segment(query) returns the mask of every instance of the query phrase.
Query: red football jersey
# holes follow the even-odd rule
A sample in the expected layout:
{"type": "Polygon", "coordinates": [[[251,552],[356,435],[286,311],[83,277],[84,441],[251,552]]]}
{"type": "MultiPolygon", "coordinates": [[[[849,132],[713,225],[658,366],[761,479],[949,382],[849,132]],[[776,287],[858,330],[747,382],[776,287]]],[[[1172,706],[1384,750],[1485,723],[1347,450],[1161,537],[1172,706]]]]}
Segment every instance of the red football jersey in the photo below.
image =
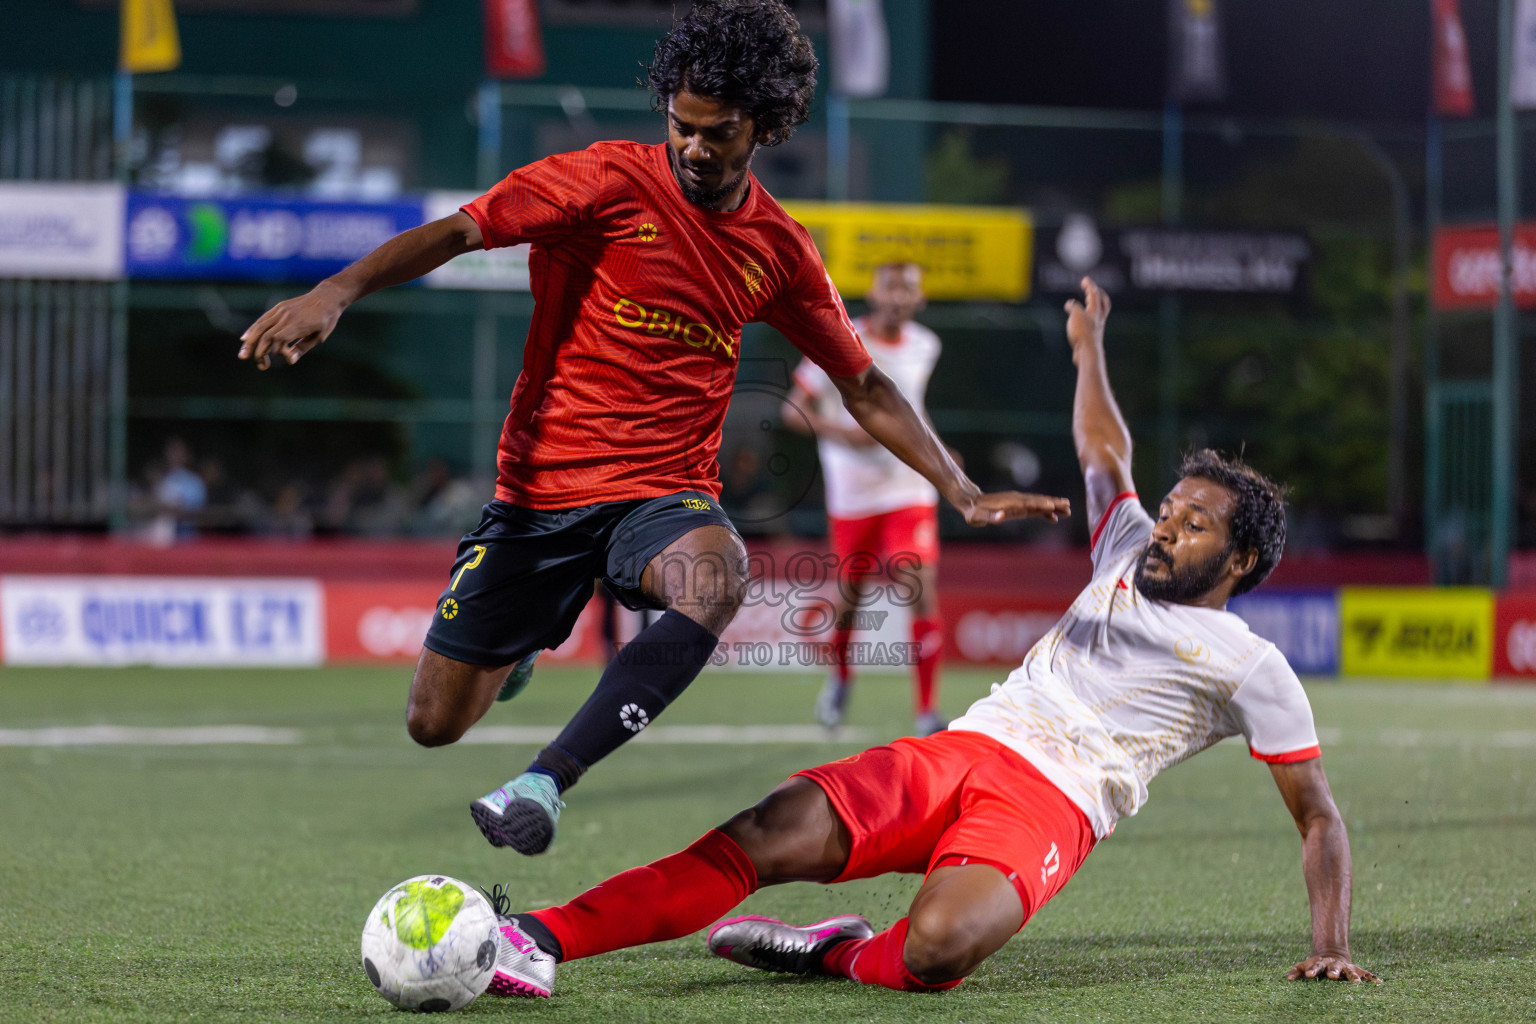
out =
{"type": "Polygon", "coordinates": [[[754,178],[743,206],[731,212],[710,211],[686,201],[673,175],[664,146],[602,141],[581,152],[555,155],[517,170],[463,210],[479,224],[486,249],[528,242],[535,310],[499,448],[497,498],[544,510],[698,490],[719,497],[717,450],[738,364],[742,324],[767,321],[832,376],[855,375],[871,364],[807,231],[791,219],[754,178]]]}

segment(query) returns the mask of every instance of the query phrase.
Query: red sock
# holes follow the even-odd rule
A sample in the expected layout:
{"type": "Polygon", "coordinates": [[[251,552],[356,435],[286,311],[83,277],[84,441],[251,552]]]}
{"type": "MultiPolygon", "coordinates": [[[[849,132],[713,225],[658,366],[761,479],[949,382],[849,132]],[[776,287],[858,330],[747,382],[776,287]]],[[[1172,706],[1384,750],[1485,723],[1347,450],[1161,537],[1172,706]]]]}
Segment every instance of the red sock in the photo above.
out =
{"type": "Polygon", "coordinates": [[[619,874],[594,887],[564,905],[530,912],[560,941],[563,962],[618,949],[685,936],[711,923],[757,889],[756,871],[750,859],[736,842],[718,830],[712,830],[685,850],[619,874]]]}
{"type": "Polygon", "coordinates": [[[911,625],[911,636],[918,649],[918,658],[915,668],[915,697],[916,713],[921,714],[934,711],[936,706],[937,674],[938,661],[942,646],[942,625],[938,618],[913,618],[911,625]]]}
{"type": "Polygon", "coordinates": [[[831,644],[836,661],[833,671],[839,683],[846,686],[850,680],[851,671],[848,658],[850,641],[852,629],[837,626],[831,636],[831,644]]]}
{"type": "Polygon", "coordinates": [[[904,917],[890,928],[868,939],[853,940],[836,944],[824,956],[822,966],[827,973],[867,984],[879,985],[899,991],[943,991],[959,985],[963,978],[931,985],[924,982],[911,973],[904,962],[903,950],[908,931],[908,918],[904,917]]]}

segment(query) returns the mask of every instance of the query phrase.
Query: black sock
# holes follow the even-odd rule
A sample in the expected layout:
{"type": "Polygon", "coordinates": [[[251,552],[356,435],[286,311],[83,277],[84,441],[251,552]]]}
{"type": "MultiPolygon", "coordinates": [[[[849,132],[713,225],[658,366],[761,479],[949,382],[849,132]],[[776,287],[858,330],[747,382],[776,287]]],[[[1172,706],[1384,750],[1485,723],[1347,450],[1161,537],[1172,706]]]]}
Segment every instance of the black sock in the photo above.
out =
{"type": "Polygon", "coordinates": [[[551,745],[536,759],[534,767],[556,778],[562,789],[576,780],[565,781],[564,761],[572,760],[583,770],[624,744],[659,715],[694,680],[713,655],[719,639],[696,622],[676,610],[669,610],[616,653],[604,672],[595,691],[551,745]]]}
{"type": "Polygon", "coordinates": [[[586,770],[587,766],[556,744],[550,744],[539,753],[529,767],[528,771],[547,775],[555,781],[558,791],[562,792],[574,784],[586,770]]]}

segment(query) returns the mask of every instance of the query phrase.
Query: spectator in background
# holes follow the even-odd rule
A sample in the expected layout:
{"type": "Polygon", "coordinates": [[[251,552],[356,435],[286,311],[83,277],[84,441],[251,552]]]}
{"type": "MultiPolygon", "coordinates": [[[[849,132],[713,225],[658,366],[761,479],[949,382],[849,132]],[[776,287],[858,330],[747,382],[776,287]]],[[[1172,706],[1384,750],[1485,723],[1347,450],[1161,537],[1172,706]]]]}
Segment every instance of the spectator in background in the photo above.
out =
{"type": "Polygon", "coordinates": [[[276,490],[270,512],[255,521],[256,531],[269,537],[296,540],[308,539],[315,531],[314,517],[308,505],[306,488],[301,481],[289,481],[280,485],[276,490]]]}
{"type": "Polygon", "coordinates": [[[153,543],[167,546],[196,536],[198,517],[206,505],[207,491],[203,478],[190,468],[192,457],[191,449],[181,437],[173,436],[167,440],[163,454],[163,472],[153,486],[155,513],[147,531],[147,539],[153,543]]]}
{"type": "Polygon", "coordinates": [[[430,536],[460,535],[474,528],[479,519],[484,495],[489,486],[486,482],[453,476],[447,463],[443,459],[434,458],[428,460],[411,485],[408,502],[411,509],[410,530],[414,534],[430,536]]]}
{"type": "Polygon", "coordinates": [[[382,455],[373,454],[356,459],[347,465],[328,496],[322,516],[322,524],[332,530],[360,536],[377,537],[400,533],[409,519],[410,511],[403,489],[391,479],[386,461],[382,455]]]}
{"type": "MultiPolygon", "coordinates": [[[[925,737],[948,726],[938,709],[938,664],[943,629],[937,600],[938,528],[938,492],[931,482],[877,443],[845,409],[838,386],[818,366],[806,359],[795,369],[793,386],[780,414],[786,428],[816,437],[825,486],[829,538],[837,562],[838,586],[831,642],[836,661],[816,704],[815,717],[830,730],[843,724],[854,672],[849,653],[859,608],[874,590],[874,577],[891,577],[897,590],[911,591],[911,637],[917,657],[913,666],[914,733],[925,737]]],[[[925,392],[942,347],[936,334],[912,318],[925,307],[922,268],[911,261],[876,266],[868,298],[869,311],[852,322],[878,368],[892,379],[926,423],[925,392]]]]}

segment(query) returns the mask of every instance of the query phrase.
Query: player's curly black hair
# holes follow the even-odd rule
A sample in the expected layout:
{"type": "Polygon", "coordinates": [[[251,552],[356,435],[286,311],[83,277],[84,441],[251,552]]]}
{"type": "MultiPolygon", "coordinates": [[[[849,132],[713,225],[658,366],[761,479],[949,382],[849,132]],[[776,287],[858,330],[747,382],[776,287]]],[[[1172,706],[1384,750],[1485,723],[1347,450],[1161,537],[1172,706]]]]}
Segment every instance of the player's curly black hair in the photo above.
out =
{"type": "Polygon", "coordinates": [[[656,46],[654,58],[648,70],[648,83],[653,92],[653,108],[664,112],[672,96],[683,90],[742,109],[752,118],[757,132],[766,136],[762,144],[770,146],[784,142],[808,117],[814,93],[818,62],[811,43],[792,12],[778,0],[699,0],[656,46]]]}
{"type": "Polygon", "coordinates": [[[1254,550],[1258,556],[1253,569],[1233,586],[1233,595],[1247,593],[1261,584],[1280,561],[1286,538],[1285,489],[1235,457],[1227,458],[1209,448],[1186,454],[1180,468],[1181,478],[1196,477],[1214,482],[1231,492],[1237,500],[1229,525],[1229,545],[1236,551],[1254,550]]]}

